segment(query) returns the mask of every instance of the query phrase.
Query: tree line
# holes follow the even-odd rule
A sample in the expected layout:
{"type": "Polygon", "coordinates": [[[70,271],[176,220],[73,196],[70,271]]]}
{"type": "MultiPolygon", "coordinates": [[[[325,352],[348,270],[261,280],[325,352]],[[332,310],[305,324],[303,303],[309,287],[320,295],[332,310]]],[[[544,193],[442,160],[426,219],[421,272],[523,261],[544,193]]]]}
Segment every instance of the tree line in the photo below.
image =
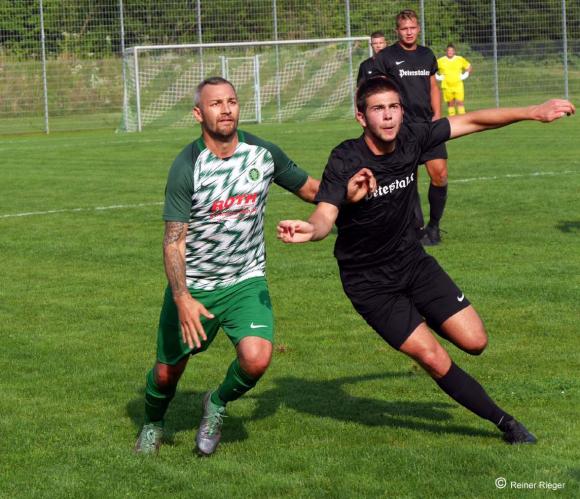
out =
{"type": "MultiPolygon", "coordinates": [[[[46,48],[49,55],[74,54],[86,57],[98,57],[119,54],[121,46],[121,30],[118,0],[43,0],[46,48]]],[[[197,0],[156,1],[152,0],[124,0],[125,47],[141,44],[196,43],[198,39],[197,0]]],[[[201,25],[203,42],[228,42],[275,39],[271,0],[201,0],[201,25]]],[[[426,44],[439,46],[451,40],[473,47],[489,45],[492,41],[491,16],[491,0],[432,0],[425,2],[425,22],[426,44]]],[[[496,0],[498,42],[505,44],[534,44],[560,41],[562,37],[562,0],[496,0]]],[[[346,37],[345,0],[277,0],[277,30],[279,39],[346,37]]],[[[38,56],[40,49],[40,28],[39,1],[0,0],[0,54],[28,57],[38,56]]],[[[368,35],[371,30],[382,29],[391,37],[394,14],[405,7],[418,8],[418,1],[368,2],[351,1],[350,24],[352,36],[368,35]]],[[[580,40],[580,0],[567,0],[569,40],[580,40]]]]}

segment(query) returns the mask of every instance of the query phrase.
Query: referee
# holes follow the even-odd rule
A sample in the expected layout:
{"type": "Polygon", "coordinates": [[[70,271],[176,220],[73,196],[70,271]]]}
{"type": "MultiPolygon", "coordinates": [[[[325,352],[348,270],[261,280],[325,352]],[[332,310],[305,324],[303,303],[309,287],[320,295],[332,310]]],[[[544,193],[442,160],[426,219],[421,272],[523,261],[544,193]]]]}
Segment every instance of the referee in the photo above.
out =
{"type": "MultiPolygon", "coordinates": [[[[376,69],[397,81],[401,90],[406,122],[426,123],[441,118],[440,92],[435,75],[438,70],[436,57],[431,49],[417,44],[420,27],[416,13],[412,10],[402,10],[396,17],[396,31],[399,41],[379,52],[375,62],[376,69]]],[[[426,151],[420,159],[420,164],[425,164],[431,180],[428,195],[430,208],[429,221],[423,232],[419,231],[422,243],[427,246],[438,245],[441,241],[439,224],[444,212],[447,196],[447,153],[444,143],[426,151]]],[[[423,228],[424,223],[418,193],[417,195],[415,213],[417,229],[423,228]]]]}
{"type": "Polygon", "coordinates": [[[481,355],[487,344],[487,335],[482,321],[465,294],[445,272],[434,258],[426,253],[414,235],[413,212],[418,164],[423,153],[450,139],[526,120],[549,122],[576,111],[567,100],[552,100],[541,105],[522,108],[481,110],[428,123],[404,123],[399,90],[394,82],[386,77],[374,77],[364,82],[356,91],[357,119],[365,131],[361,137],[343,142],[332,151],[315,200],[318,204],[309,221],[285,220],[278,224],[278,238],[287,243],[299,243],[324,239],[336,222],[338,230],[334,253],[338,262],[343,288],[356,310],[384,340],[419,363],[445,393],[472,412],[496,425],[509,444],[533,443],[537,440],[527,429],[493,401],[478,382],[454,363],[433,332],[448,340],[464,351],[473,355],[481,355]],[[376,184],[369,182],[368,193],[357,203],[346,203],[347,180],[362,167],[366,167],[373,173],[376,184]]]}

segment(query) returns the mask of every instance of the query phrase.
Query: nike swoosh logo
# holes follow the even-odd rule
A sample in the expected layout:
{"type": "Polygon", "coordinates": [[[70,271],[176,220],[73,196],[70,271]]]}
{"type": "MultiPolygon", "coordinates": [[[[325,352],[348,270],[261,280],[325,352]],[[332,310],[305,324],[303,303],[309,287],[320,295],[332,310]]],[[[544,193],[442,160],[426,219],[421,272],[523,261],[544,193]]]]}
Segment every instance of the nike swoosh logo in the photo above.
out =
{"type": "Polygon", "coordinates": [[[269,327],[266,325],[254,324],[253,321],[250,325],[251,330],[252,329],[263,328],[269,327]]]}
{"type": "Polygon", "coordinates": [[[397,66],[405,62],[404,60],[402,61],[395,61],[395,63],[397,66]]]}
{"type": "Polygon", "coordinates": [[[463,292],[460,297],[459,295],[457,298],[458,303],[459,302],[462,302],[464,299],[465,297],[463,292]]]}

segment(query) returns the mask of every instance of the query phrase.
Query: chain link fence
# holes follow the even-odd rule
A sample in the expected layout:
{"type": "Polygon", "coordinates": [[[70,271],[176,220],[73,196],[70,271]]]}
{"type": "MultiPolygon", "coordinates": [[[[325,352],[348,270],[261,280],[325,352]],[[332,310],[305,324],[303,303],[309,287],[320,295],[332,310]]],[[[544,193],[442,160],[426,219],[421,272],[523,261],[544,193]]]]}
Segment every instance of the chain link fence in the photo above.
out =
{"type": "MultiPolygon", "coordinates": [[[[441,56],[448,42],[455,43],[460,54],[468,58],[474,66],[473,76],[465,83],[467,108],[501,105],[519,105],[554,96],[574,98],[580,94],[580,0],[448,0],[372,2],[365,0],[169,0],[162,2],[146,0],[0,0],[0,133],[123,127],[122,108],[126,108],[131,76],[122,58],[130,47],[148,45],[232,43],[236,42],[361,37],[380,29],[394,42],[394,16],[402,8],[413,8],[418,12],[423,27],[421,41],[441,56]]],[[[223,74],[222,57],[229,57],[233,72],[238,65],[253,69],[254,62],[236,57],[253,57],[261,52],[255,48],[233,48],[213,54],[215,68],[208,65],[187,84],[212,71],[223,74]]],[[[344,59],[345,43],[337,44],[334,49],[344,64],[351,64],[355,73],[359,62],[369,53],[365,41],[348,43],[348,56],[344,59]]],[[[304,120],[306,115],[287,111],[296,95],[288,95],[270,115],[272,120],[304,120]]],[[[288,76],[295,69],[296,59],[279,53],[277,58],[261,58],[271,64],[283,64],[277,69],[288,76]]],[[[321,120],[329,116],[328,101],[312,99],[321,120]]],[[[336,87],[337,95],[346,100],[338,114],[349,117],[349,93],[336,87]]],[[[327,47],[319,53],[320,67],[332,58],[327,47]]],[[[182,87],[179,94],[190,105],[192,87],[182,87]]],[[[164,84],[174,87],[181,74],[175,73],[164,84]]],[[[197,58],[204,57],[204,47],[196,48],[197,58]]],[[[341,79],[337,85],[344,85],[344,71],[340,68],[341,79]]],[[[264,92],[264,99],[278,99],[264,92]]],[[[268,74],[263,62],[257,64],[268,74]]]]}

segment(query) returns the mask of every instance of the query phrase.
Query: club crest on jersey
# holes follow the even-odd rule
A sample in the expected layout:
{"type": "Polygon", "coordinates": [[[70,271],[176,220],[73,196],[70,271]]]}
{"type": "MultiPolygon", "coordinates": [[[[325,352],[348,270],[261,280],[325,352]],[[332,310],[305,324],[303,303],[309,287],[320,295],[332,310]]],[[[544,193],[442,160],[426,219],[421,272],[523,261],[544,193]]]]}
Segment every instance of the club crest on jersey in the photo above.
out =
{"type": "Polygon", "coordinates": [[[254,167],[249,170],[248,175],[249,180],[253,182],[259,181],[261,177],[261,173],[260,170],[254,167]]]}

